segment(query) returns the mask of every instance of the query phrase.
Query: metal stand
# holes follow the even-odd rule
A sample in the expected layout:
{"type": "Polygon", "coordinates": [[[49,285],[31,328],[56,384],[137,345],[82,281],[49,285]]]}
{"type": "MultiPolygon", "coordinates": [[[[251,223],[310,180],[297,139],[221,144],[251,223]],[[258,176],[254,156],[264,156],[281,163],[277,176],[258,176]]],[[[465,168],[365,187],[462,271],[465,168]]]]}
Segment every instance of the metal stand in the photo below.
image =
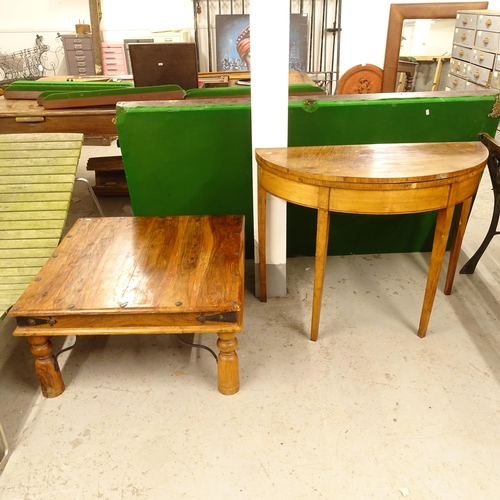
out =
{"type": "Polygon", "coordinates": [[[98,200],[91,186],[89,181],[85,178],[76,178],[75,181],[80,181],[85,183],[88,189],[88,190],[92,197],[101,216],[102,217],[104,217],[104,213],[98,200]]]}
{"type": "Polygon", "coordinates": [[[4,450],[3,456],[1,460],[0,461],[0,470],[2,469],[5,464],[6,463],[9,452],[9,448],[7,440],[2,426],[0,422],[0,437],[3,444],[4,450]]]}
{"type": "Polygon", "coordinates": [[[480,134],[479,138],[483,144],[489,149],[488,168],[494,194],[494,209],[492,219],[487,233],[483,241],[478,249],[475,253],[461,269],[459,274],[473,274],[478,263],[484,252],[488,246],[493,236],[500,234],[500,231],[497,230],[500,213],[500,144],[498,143],[487,134],[480,134]]]}

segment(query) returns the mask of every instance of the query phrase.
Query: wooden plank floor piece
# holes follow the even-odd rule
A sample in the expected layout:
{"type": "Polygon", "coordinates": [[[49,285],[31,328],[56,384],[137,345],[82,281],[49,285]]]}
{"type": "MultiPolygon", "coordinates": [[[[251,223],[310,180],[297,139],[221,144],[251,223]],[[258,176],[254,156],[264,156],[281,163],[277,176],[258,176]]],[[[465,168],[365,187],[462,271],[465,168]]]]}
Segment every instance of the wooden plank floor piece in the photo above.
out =
{"type": "Polygon", "coordinates": [[[16,301],[56,248],[60,239],[68,210],[83,139],[82,134],[14,134],[0,136],[0,316],[16,301]]]}

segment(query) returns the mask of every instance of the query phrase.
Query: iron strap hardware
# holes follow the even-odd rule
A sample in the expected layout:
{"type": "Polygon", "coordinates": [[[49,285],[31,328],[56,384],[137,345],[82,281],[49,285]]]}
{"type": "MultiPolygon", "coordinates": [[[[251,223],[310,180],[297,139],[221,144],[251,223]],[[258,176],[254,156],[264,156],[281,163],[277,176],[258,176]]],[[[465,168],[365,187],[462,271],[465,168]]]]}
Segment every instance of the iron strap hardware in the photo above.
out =
{"type": "Polygon", "coordinates": [[[43,325],[47,324],[51,326],[56,325],[57,321],[54,317],[45,318],[23,317],[17,317],[16,321],[18,326],[30,326],[43,325]]]}
{"type": "Polygon", "coordinates": [[[238,311],[228,312],[216,314],[209,315],[201,314],[197,316],[197,320],[204,324],[206,321],[227,322],[232,323],[236,323],[238,318],[238,311]]]}

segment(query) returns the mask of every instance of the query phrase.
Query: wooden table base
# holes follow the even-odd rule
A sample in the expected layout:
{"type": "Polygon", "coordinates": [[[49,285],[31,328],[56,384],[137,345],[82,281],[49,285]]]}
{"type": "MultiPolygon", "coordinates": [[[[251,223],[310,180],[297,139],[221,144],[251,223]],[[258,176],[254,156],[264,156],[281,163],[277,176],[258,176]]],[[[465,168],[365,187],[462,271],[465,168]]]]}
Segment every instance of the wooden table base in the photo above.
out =
{"type": "MultiPolygon", "coordinates": [[[[31,346],[31,352],[35,357],[35,368],[39,381],[41,390],[44,397],[49,398],[53,398],[62,394],[65,390],[65,386],[60,368],[52,350],[53,346],[49,336],[29,336],[28,341],[31,346]]],[[[239,376],[239,364],[236,349],[238,345],[236,334],[219,333],[218,336],[217,346],[220,351],[218,357],[218,388],[219,392],[225,395],[232,395],[238,392],[240,387],[239,376]]],[[[94,335],[106,335],[108,332],[96,329],[94,335]]],[[[76,330],[72,333],[78,335],[76,330]]]]}
{"type": "Polygon", "coordinates": [[[450,294],[473,196],[476,192],[488,155],[486,148],[479,142],[456,143],[394,144],[256,149],[259,179],[258,194],[258,223],[261,301],[267,301],[266,264],[266,192],[290,202],[318,209],[311,331],[311,340],[317,341],[327,252],[331,211],[372,215],[399,214],[438,211],[427,281],[418,331],[419,337],[425,337],[427,330],[455,209],[460,211],[459,223],[453,241],[444,293],[450,294]]]}

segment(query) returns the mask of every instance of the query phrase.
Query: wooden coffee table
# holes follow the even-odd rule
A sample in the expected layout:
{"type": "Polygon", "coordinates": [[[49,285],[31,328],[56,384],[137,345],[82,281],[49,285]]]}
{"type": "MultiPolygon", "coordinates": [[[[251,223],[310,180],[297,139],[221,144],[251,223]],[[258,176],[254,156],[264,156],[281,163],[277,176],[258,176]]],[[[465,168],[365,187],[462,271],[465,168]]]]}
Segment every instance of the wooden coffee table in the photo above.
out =
{"type": "Polygon", "coordinates": [[[13,335],[27,337],[35,358],[35,365],[44,397],[56,397],[64,391],[64,384],[59,367],[52,352],[51,336],[88,335],[218,333],[218,388],[221,393],[229,395],[239,391],[239,375],[236,334],[242,330],[244,285],[244,216],[131,217],[79,219],[9,313],[18,323],[13,335]]]}

